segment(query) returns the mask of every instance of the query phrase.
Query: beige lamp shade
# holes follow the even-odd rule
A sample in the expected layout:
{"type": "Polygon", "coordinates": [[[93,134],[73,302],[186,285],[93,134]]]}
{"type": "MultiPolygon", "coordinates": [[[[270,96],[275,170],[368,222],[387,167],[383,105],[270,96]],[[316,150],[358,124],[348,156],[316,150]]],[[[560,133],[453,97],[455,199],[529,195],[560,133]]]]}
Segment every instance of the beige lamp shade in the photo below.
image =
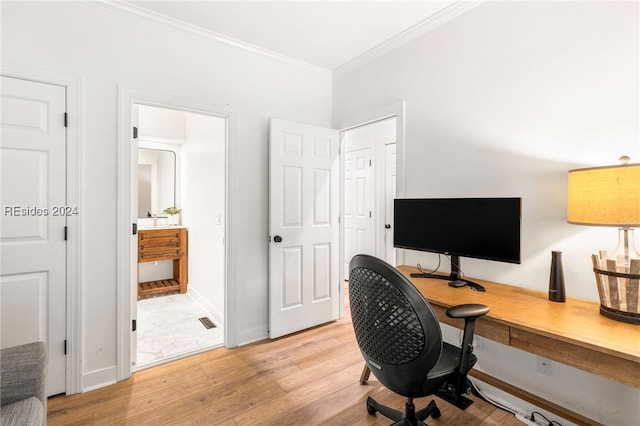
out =
{"type": "Polygon", "coordinates": [[[640,164],[621,165],[570,170],[568,174],[568,201],[567,222],[575,224],[602,226],[633,227],[640,226],[640,164]]]}

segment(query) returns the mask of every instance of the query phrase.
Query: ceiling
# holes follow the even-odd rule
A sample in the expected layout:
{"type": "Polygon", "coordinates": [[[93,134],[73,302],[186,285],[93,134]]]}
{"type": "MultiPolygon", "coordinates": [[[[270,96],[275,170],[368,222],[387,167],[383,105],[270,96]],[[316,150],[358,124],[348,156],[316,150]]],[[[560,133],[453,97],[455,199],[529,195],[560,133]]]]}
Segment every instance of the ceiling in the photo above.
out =
{"type": "Polygon", "coordinates": [[[410,31],[422,26],[463,3],[455,0],[389,1],[238,1],[206,1],[132,1],[120,2],[137,11],[180,24],[187,24],[189,28],[203,30],[207,33],[250,48],[255,48],[328,70],[333,70],[392,40],[398,40],[410,31]]]}

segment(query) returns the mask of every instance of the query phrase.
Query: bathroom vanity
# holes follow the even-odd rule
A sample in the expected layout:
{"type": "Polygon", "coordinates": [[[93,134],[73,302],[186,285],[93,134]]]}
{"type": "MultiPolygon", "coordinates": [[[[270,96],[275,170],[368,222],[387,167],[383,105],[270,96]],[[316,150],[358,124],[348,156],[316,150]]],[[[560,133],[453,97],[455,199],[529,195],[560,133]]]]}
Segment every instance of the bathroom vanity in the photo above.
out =
{"type": "Polygon", "coordinates": [[[188,233],[186,227],[174,226],[140,229],[138,232],[138,263],[173,260],[173,277],[159,280],[143,282],[138,282],[138,300],[143,296],[163,293],[175,291],[186,294],[188,277],[187,272],[187,237],[188,233]]]}

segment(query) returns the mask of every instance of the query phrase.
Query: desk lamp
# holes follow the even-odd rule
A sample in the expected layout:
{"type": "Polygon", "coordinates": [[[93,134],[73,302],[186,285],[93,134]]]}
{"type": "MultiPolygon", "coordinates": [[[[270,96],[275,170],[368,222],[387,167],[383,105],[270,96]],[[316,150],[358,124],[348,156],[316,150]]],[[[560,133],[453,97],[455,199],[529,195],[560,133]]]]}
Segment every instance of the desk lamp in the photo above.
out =
{"type": "Polygon", "coordinates": [[[640,226],[640,164],[628,164],[629,157],[623,156],[619,165],[570,170],[568,174],[568,203],[567,222],[574,224],[618,227],[618,245],[612,252],[602,250],[591,256],[600,302],[600,313],[608,318],[634,324],[640,324],[639,284],[640,280],[640,256],[634,244],[633,227],[640,226]]]}

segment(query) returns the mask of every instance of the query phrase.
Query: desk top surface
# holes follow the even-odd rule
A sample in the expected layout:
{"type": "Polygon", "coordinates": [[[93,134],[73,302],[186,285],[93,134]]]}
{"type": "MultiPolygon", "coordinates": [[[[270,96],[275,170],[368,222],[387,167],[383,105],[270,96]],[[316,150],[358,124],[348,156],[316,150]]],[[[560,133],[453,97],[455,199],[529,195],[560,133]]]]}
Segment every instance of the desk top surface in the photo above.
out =
{"type": "Polygon", "coordinates": [[[549,301],[546,292],[470,278],[468,279],[483,285],[487,292],[476,292],[467,287],[456,288],[448,286],[446,280],[427,278],[411,278],[409,273],[418,272],[416,268],[404,265],[396,267],[409,278],[430,303],[447,308],[455,305],[469,303],[480,303],[491,307],[488,316],[491,320],[501,322],[512,327],[532,332],[544,336],[560,340],[640,363],[640,326],[615,321],[599,314],[599,303],[570,297],[563,303],[549,301]]]}

